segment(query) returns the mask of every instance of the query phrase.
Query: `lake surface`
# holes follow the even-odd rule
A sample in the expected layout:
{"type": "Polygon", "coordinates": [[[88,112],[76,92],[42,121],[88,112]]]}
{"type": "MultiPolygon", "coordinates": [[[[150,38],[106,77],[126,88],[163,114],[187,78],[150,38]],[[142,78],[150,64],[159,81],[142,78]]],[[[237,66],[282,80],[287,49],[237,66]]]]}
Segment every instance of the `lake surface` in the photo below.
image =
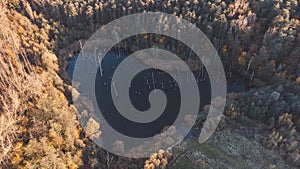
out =
{"type": "MultiPolygon", "coordinates": [[[[95,81],[96,90],[95,88],[98,105],[105,120],[116,130],[125,135],[138,138],[144,138],[152,136],[158,133],[166,126],[171,125],[175,121],[180,109],[180,93],[177,82],[168,74],[160,70],[150,69],[145,70],[139,73],[132,79],[129,91],[129,97],[131,102],[136,109],[140,111],[146,111],[151,107],[148,99],[149,93],[155,89],[159,89],[163,90],[167,98],[167,103],[165,111],[160,117],[153,121],[148,123],[136,123],[125,118],[119,113],[114,105],[112,98],[112,95],[117,93],[111,93],[111,79],[117,67],[126,57],[124,54],[118,55],[109,52],[102,61],[101,70],[99,67],[95,81]],[[102,72],[100,77],[100,71],[102,72]]],[[[199,111],[205,105],[209,104],[211,99],[211,88],[209,78],[204,71],[195,71],[193,73],[198,85],[200,94],[200,104],[199,111]]],[[[235,81],[230,78],[227,82],[228,92],[241,92],[246,89],[245,80],[235,81]]],[[[73,59],[70,60],[67,68],[67,72],[71,78],[78,55],[75,55],[73,59]]],[[[189,80],[188,78],[182,80],[189,80]]]]}

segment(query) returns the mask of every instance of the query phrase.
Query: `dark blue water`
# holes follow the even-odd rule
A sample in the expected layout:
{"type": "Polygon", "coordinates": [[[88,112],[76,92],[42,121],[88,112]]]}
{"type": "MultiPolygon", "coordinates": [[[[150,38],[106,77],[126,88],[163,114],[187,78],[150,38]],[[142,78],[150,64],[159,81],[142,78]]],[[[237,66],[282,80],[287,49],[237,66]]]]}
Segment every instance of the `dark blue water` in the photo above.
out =
{"type": "MultiPolygon", "coordinates": [[[[112,100],[111,91],[111,79],[117,67],[126,57],[124,54],[116,55],[111,53],[106,55],[102,61],[102,76],[100,76],[100,68],[97,73],[99,74],[95,80],[95,90],[97,102],[102,114],[105,119],[114,129],[127,136],[138,138],[145,138],[150,137],[160,132],[164,128],[174,123],[179,112],[181,100],[180,93],[177,82],[168,74],[160,70],[152,69],[148,69],[138,73],[131,82],[129,90],[130,101],[137,110],[142,111],[146,111],[151,107],[148,99],[149,93],[155,89],[162,89],[167,97],[167,103],[165,111],[163,112],[161,116],[152,122],[146,123],[137,123],[124,118],[117,110],[112,100]]],[[[211,88],[209,78],[205,73],[198,71],[193,72],[193,73],[198,83],[200,98],[200,104],[199,111],[205,105],[209,104],[211,100],[211,88]]],[[[245,84],[243,80],[239,81],[227,80],[228,92],[241,92],[245,90],[245,84]]],[[[78,55],[69,61],[67,72],[71,78],[78,55]]]]}
{"type": "MultiPolygon", "coordinates": [[[[227,79],[227,92],[230,93],[232,92],[237,93],[247,90],[246,79],[242,78],[238,78],[236,79],[227,79]]],[[[67,72],[70,78],[72,79],[74,68],[76,61],[78,57],[78,54],[76,54],[73,58],[68,61],[67,72]]],[[[108,57],[103,65],[104,66],[106,67],[107,66],[108,68],[113,65],[115,61],[118,61],[115,58],[116,55],[112,54],[109,54],[108,57]]],[[[202,76],[200,81],[198,78],[198,82],[205,86],[204,83],[209,83],[207,78],[203,79],[202,76]]],[[[125,55],[119,55],[121,56],[119,60],[118,60],[119,62],[123,60],[125,57],[125,55]]],[[[200,72],[194,72],[195,76],[198,77],[199,77],[200,72]]],[[[108,72],[113,71],[108,69],[108,72]]]]}

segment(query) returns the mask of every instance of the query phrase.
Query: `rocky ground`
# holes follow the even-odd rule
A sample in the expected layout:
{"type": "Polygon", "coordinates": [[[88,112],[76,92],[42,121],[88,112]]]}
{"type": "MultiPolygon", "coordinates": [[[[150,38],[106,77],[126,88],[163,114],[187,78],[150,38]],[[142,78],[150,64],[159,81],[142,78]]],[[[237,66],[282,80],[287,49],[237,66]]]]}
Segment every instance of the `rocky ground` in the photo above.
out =
{"type": "Polygon", "coordinates": [[[227,169],[240,169],[244,168],[255,169],[260,168],[258,169],[292,168],[296,168],[285,163],[284,159],[274,149],[273,151],[265,148],[262,144],[262,139],[264,138],[264,134],[260,134],[266,126],[260,125],[254,128],[243,126],[233,126],[220,131],[215,132],[211,138],[207,142],[203,144],[199,144],[196,139],[187,140],[182,144],[184,148],[184,153],[180,154],[173,164],[168,167],[176,169],[188,168],[195,169],[199,168],[216,169],[226,168],[227,169]]]}

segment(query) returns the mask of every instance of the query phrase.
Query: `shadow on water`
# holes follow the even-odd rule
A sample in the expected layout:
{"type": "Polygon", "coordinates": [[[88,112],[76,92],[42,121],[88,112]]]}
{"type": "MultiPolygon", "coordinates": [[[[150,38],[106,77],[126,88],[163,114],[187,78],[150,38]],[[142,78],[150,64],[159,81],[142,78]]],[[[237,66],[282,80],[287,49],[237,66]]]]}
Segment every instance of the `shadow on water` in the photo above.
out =
{"type": "MultiPolygon", "coordinates": [[[[153,121],[148,123],[138,123],[128,120],[119,113],[114,105],[112,98],[112,94],[118,94],[116,90],[115,93],[111,93],[111,80],[114,73],[119,64],[126,58],[125,54],[117,55],[109,52],[102,61],[102,71],[101,75],[99,68],[97,74],[95,81],[97,102],[103,116],[110,125],[116,130],[125,135],[137,138],[146,138],[154,135],[160,132],[164,128],[174,123],[179,112],[181,99],[179,90],[177,82],[167,73],[156,69],[147,69],[139,73],[132,79],[129,91],[129,97],[132,104],[136,109],[142,112],[148,110],[151,106],[148,99],[149,93],[155,89],[159,89],[163,90],[167,98],[167,104],[165,110],[160,117],[153,121]]],[[[200,104],[199,111],[204,107],[202,106],[209,104],[211,99],[211,87],[209,79],[206,73],[204,73],[199,70],[193,72],[198,84],[200,96],[200,104]]],[[[235,79],[227,79],[228,92],[242,92],[246,90],[245,79],[233,80],[235,79]]],[[[78,55],[75,55],[69,62],[67,69],[67,73],[71,78],[78,55]]],[[[182,80],[188,80],[187,78],[182,80]]]]}

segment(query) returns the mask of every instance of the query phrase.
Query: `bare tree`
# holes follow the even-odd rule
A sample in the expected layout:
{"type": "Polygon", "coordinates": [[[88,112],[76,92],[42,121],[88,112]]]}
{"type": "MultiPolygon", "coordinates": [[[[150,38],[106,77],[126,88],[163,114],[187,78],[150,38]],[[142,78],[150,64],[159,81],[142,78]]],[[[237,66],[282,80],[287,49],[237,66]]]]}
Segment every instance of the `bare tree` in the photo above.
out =
{"type": "Polygon", "coordinates": [[[5,13],[5,9],[2,5],[0,8],[0,25],[1,23],[0,32],[0,165],[4,165],[4,164],[9,157],[10,152],[13,151],[13,146],[16,138],[16,134],[19,128],[18,123],[22,116],[22,110],[21,101],[27,96],[28,92],[33,91],[30,86],[31,82],[29,75],[25,70],[30,71],[31,68],[24,54],[20,48],[11,28],[11,27],[5,13]]]}

